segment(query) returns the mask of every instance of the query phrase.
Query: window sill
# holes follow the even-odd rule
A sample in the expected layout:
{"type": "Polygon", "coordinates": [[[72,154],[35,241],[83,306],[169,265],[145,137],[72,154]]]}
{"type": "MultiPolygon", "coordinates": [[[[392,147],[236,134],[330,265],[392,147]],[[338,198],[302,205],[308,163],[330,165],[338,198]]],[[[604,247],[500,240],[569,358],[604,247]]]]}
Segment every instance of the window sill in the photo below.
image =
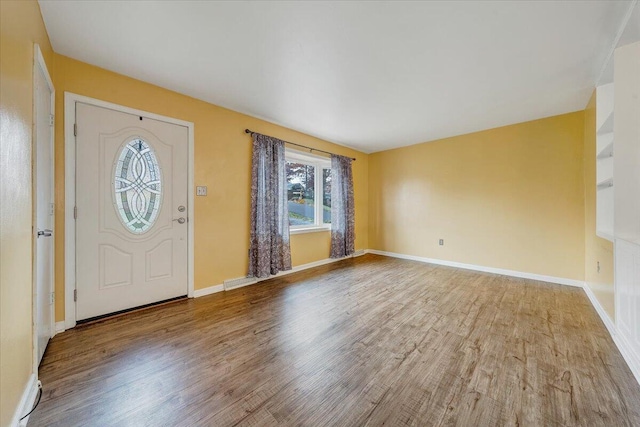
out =
{"type": "Polygon", "coordinates": [[[329,227],[325,226],[313,226],[315,227],[295,228],[290,228],[290,234],[302,234],[316,232],[330,231],[331,229],[329,225],[329,227]]]}

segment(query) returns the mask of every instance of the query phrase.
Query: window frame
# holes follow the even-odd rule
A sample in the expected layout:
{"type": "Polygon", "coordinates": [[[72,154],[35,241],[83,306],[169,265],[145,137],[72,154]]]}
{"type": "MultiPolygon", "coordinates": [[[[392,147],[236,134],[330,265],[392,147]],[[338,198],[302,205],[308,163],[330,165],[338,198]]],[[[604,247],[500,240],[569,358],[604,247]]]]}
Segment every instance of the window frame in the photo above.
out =
{"type": "Polygon", "coordinates": [[[285,162],[299,163],[314,167],[314,203],[315,223],[312,225],[289,225],[290,234],[299,234],[313,232],[330,231],[331,227],[331,223],[323,223],[324,192],[323,183],[323,169],[327,169],[331,170],[331,160],[328,158],[288,148],[285,148],[285,162]]]}

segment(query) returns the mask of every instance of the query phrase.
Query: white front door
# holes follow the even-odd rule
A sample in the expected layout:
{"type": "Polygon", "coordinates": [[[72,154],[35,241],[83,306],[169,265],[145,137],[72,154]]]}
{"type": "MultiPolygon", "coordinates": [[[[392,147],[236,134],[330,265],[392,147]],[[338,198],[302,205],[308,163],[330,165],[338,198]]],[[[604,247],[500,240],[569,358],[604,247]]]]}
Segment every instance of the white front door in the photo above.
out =
{"type": "Polygon", "coordinates": [[[188,204],[188,128],[178,125],[78,102],[76,106],[77,135],[76,140],[76,259],[77,321],[186,295],[188,291],[188,220],[190,208],[188,204]]]}
{"type": "Polygon", "coordinates": [[[36,61],[34,72],[34,123],[35,175],[34,179],[35,187],[35,228],[34,285],[35,289],[34,302],[35,308],[34,321],[36,365],[39,365],[49,340],[53,334],[53,267],[54,263],[53,224],[54,179],[53,168],[53,106],[52,99],[53,89],[49,82],[44,62],[40,63],[36,61]]]}

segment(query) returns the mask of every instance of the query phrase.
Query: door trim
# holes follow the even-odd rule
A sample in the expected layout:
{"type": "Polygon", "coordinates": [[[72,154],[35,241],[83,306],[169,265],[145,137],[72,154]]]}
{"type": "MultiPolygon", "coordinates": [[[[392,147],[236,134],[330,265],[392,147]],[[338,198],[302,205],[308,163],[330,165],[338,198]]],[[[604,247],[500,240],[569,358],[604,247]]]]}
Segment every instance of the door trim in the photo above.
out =
{"type": "Polygon", "coordinates": [[[188,203],[190,208],[188,222],[188,263],[187,267],[188,275],[188,297],[192,299],[194,292],[194,137],[194,123],[100,100],[65,91],[64,104],[65,175],[65,320],[65,329],[73,328],[76,324],[76,303],[73,297],[76,286],[76,235],[74,213],[74,207],[76,203],[75,179],[76,175],[76,142],[74,134],[74,127],[76,114],[75,107],[77,101],[94,106],[131,114],[186,127],[188,132],[188,203]]]}
{"type": "MultiPolygon", "coordinates": [[[[38,331],[37,290],[37,222],[37,164],[34,160],[37,155],[37,148],[38,138],[37,125],[36,78],[38,72],[42,71],[51,94],[50,98],[50,114],[55,115],[55,89],[39,45],[35,43],[34,48],[33,71],[33,108],[32,131],[33,136],[32,145],[32,198],[33,202],[32,235],[33,242],[32,253],[32,278],[33,282],[32,286],[33,338],[33,371],[38,379],[38,331]]],[[[51,133],[49,142],[51,153],[51,171],[52,175],[51,190],[55,201],[55,132],[54,122],[51,126],[51,133]]],[[[55,243],[56,235],[54,226],[54,232],[51,237],[52,241],[51,266],[51,286],[49,290],[50,299],[55,289],[55,243]]],[[[51,309],[50,328],[51,337],[55,336],[55,299],[51,309]]],[[[52,216],[52,224],[55,225],[55,206],[52,216]]]]}

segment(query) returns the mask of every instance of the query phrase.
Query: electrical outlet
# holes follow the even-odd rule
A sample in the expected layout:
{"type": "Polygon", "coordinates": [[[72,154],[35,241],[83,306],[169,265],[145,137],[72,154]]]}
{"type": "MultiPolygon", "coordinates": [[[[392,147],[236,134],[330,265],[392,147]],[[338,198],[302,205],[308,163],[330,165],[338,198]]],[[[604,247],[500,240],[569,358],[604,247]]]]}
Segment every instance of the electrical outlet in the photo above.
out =
{"type": "Polygon", "coordinates": [[[196,195],[199,196],[207,196],[207,186],[197,186],[197,190],[196,195]]]}
{"type": "Polygon", "coordinates": [[[444,239],[439,239],[439,245],[442,246],[444,245],[444,239]]]}

